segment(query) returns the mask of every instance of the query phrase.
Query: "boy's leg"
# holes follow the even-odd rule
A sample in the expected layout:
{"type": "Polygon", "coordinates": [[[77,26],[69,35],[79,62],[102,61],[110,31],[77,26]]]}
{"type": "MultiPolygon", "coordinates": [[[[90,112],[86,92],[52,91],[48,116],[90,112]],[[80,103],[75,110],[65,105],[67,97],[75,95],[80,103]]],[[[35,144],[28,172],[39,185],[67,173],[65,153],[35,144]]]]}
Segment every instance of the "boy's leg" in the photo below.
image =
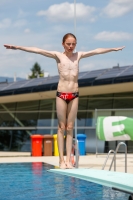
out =
{"type": "Polygon", "coordinates": [[[69,102],[67,112],[67,133],[66,148],[67,153],[66,158],[66,164],[68,168],[72,168],[72,166],[70,162],[71,153],[72,149],[73,135],[73,130],[75,119],[77,115],[78,105],[78,98],[77,98],[73,99],[73,100],[69,102]]]}
{"type": "Polygon", "coordinates": [[[58,127],[57,140],[58,144],[59,156],[59,160],[60,168],[66,168],[65,162],[64,159],[64,133],[66,126],[66,117],[67,109],[67,105],[65,101],[58,97],[56,97],[56,107],[58,122],[58,127]]]}

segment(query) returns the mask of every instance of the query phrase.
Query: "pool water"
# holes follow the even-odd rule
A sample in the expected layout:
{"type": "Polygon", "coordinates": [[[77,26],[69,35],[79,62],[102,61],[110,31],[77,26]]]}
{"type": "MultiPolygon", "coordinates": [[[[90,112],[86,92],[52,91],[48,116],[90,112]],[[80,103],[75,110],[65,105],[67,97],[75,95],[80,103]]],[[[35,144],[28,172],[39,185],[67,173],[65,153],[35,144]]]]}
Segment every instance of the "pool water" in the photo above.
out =
{"type": "Polygon", "coordinates": [[[107,200],[124,200],[128,199],[129,195],[121,192],[115,191],[110,188],[90,182],[74,178],[56,174],[47,172],[50,169],[55,167],[45,163],[37,162],[35,163],[20,163],[0,164],[0,200],[46,200],[44,199],[51,200],[107,200]]]}

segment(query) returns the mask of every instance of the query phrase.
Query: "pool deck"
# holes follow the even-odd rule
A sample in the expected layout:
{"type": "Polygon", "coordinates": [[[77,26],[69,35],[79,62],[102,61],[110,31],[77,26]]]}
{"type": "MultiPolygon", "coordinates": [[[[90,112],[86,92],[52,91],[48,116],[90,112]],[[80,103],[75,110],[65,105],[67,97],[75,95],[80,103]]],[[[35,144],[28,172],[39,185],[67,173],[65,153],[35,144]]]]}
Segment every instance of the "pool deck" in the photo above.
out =
{"type": "MultiPolygon", "coordinates": [[[[58,167],[59,165],[59,160],[58,156],[50,156],[52,157],[46,156],[36,157],[32,157],[30,152],[0,152],[0,163],[5,163],[24,162],[44,162],[58,167]]],[[[79,161],[79,168],[90,169],[94,169],[101,170],[105,160],[107,154],[97,155],[97,156],[94,154],[89,154],[85,156],[80,156],[79,161]]],[[[116,159],[116,171],[119,172],[125,172],[125,154],[117,154],[116,159]]],[[[127,154],[127,173],[132,174],[133,174],[133,154],[127,154]]],[[[112,156],[111,154],[104,170],[108,170],[111,162],[112,156]]],[[[112,165],[112,170],[110,171],[113,171],[113,167],[112,165]]]]}

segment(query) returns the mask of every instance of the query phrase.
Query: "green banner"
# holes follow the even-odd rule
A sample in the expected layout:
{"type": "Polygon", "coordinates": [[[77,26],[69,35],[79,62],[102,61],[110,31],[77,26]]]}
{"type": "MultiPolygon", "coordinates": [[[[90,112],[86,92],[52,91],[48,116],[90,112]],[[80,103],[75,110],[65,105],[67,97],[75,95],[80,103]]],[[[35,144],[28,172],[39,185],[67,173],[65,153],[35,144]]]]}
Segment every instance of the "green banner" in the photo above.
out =
{"type": "Polygon", "coordinates": [[[98,117],[97,122],[96,131],[97,137],[101,140],[107,141],[124,140],[133,140],[133,119],[131,118],[120,116],[111,116],[107,117],[98,117]]]}

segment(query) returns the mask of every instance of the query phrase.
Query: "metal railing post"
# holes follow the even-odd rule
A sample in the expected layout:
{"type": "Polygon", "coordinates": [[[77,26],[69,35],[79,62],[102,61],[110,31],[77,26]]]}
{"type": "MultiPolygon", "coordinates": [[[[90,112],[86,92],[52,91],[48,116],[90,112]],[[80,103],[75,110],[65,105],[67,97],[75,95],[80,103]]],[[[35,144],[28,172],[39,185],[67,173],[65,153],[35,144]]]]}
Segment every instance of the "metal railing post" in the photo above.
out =
{"type": "MultiPolygon", "coordinates": [[[[116,155],[118,151],[120,146],[123,145],[125,146],[125,173],[127,173],[127,146],[124,142],[120,142],[117,146],[115,152],[114,150],[114,155],[110,166],[109,171],[111,170],[113,162],[114,162],[114,171],[116,171],[116,155]]],[[[104,164],[102,169],[104,169],[104,168],[109,157],[109,155],[112,151],[113,153],[113,150],[110,150],[104,164]]]]}
{"type": "Polygon", "coordinates": [[[79,152],[78,154],[79,150],[78,152],[78,146],[77,133],[77,116],[75,119],[75,145],[76,149],[75,147],[75,153],[76,161],[75,168],[78,168],[79,156],[79,152]]]}
{"type": "Polygon", "coordinates": [[[127,146],[124,142],[120,142],[117,146],[114,157],[114,161],[115,169],[114,169],[116,172],[116,155],[120,146],[123,145],[125,146],[125,173],[127,173],[127,146]]]}
{"type": "MultiPolygon", "coordinates": [[[[115,152],[114,150],[110,150],[108,153],[107,158],[106,158],[102,168],[103,171],[104,169],[106,164],[110,154],[112,153],[116,153],[115,152]]],[[[112,168],[112,163],[114,162],[111,162],[111,166],[112,168]]],[[[110,172],[110,167],[109,170],[110,172]]]]}
{"type": "MultiPolygon", "coordinates": [[[[96,132],[97,119],[97,109],[95,109],[95,130],[96,132]]],[[[97,133],[96,136],[96,158],[97,156],[97,152],[98,154],[97,150],[98,146],[97,148],[98,144],[97,146],[98,141],[97,138],[97,133]]]]}
{"type": "Polygon", "coordinates": [[[78,140],[77,139],[73,139],[75,143],[75,168],[78,168],[79,164],[79,155],[78,144],[78,140]]]}

